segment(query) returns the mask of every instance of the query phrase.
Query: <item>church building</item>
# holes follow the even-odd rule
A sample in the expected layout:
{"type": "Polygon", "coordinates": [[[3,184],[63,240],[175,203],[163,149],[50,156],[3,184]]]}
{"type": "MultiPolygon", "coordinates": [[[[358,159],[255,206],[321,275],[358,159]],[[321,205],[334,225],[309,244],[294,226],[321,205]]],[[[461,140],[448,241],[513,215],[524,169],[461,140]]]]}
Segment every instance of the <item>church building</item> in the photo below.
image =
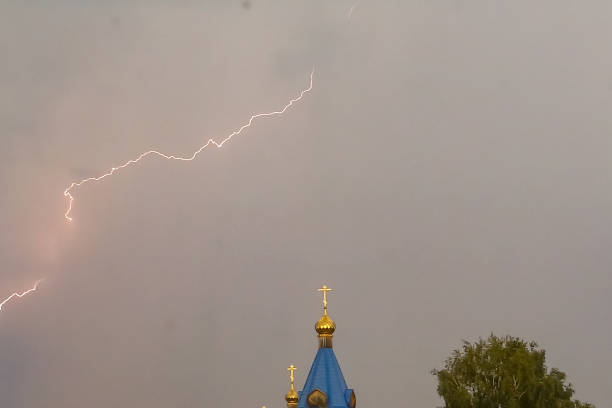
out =
{"type": "Polygon", "coordinates": [[[296,392],[294,388],[294,373],[296,369],[292,364],[288,369],[290,373],[290,389],[286,395],[287,408],[356,408],[356,399],[354,390],[348,388],[333,350],[332,345],[333,335],[337,326],[327,313],[327,293],[333,289],[324,286],[317,290],[323,293],[323,316],[315,323],[315,329],[317,333],[319,347],[302,391],[296,392]]]}

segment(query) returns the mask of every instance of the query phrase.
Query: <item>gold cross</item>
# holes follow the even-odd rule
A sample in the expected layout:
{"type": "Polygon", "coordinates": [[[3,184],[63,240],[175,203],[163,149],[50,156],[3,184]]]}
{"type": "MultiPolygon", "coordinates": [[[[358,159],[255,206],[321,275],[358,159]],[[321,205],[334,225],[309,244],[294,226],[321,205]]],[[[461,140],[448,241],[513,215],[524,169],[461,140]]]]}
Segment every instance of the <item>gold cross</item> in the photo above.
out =
{"type": "Polygon", "coordinates": [[[293,364],[286,370],[290,371],[290,375],[291,389],[294,389],[294,371],[298,370],[297,369],[293,364]]]}
{"type": "Polygon", "coordinates": [[[318,289],[318,291],[323,292],[323,298],[324,314],[327,314],[327,293],[328,291],[332,291],[332,289],[327,287],[328,286],[324,285],[322,287],[318,289]]]}

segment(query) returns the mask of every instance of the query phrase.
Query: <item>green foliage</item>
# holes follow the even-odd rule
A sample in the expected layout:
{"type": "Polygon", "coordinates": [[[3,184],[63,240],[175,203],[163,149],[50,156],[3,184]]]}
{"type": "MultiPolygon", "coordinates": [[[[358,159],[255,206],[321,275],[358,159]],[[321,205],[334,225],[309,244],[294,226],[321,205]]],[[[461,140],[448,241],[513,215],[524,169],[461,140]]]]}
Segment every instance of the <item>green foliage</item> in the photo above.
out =
{"type": "Polygon", "coordinates": [[[565,384],[566,374],[554,367],[549,371],[545,364],[545,351],[540,349],[535,342],[528,343],[518,338],[507,336],[501,338],[491,334],[486,340],[481,339],[473,344],[465,340],[462,348],[454,351],[445,362],[444,369],[431,371],[438,379],[437,393],[443,398],[446,408],[596,408],[590,404],[570,399],[574,393],[571,383],[565,384]]]}

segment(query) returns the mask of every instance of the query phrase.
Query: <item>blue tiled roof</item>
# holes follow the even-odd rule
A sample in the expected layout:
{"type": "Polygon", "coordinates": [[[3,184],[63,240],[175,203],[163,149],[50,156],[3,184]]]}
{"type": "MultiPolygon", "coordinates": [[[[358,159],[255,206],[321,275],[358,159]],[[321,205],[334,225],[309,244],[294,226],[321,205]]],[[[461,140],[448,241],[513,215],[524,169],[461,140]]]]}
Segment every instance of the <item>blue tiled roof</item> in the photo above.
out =
{"type": "Polygon", "coordinates": [[[350,398],[350,392],[347,392],[347,386],[339,365],[332,348],[319,348],[302,391],[299,392],[299,399],[298,408],[308,408],[306,400],[308,395],[314,390],[318,389],[326,394],[328,399],[328,408],[348,408],[349,404],[347,398],[347,394],[350,398]]]}

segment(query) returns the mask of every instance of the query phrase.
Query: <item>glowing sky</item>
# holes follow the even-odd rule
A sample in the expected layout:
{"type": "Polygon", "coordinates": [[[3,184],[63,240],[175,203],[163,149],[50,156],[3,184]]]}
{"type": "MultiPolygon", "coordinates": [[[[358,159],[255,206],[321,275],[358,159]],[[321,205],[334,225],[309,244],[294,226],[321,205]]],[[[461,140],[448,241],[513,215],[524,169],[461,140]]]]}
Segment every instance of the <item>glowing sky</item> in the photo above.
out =
{"type": "Polygon", "coordinates": [[[355,388],[360,406],[389,406],[405,400],[416,406],[440,406],[431,372],[461,340],[506,333],[538,341],[547,351],[548,362],[566,372],[582,398],[604,408],[612,398],[607,372],[612,363],[611,279],[612,205],[612,55],[609,51],[611,4],[603,1],[480,2],[471,0],[366,2],[342,1],[99,2],[63,1],[0,6],[0,135],[2,158],[0,162],[0,298],[28,290],[37,279],[45,278],[38,291],[4,306],[0,315],[0,392],[2,408],[254,406],[282,407],[287,389],[286,366],[296,364],[296,388],[301,388],[317,347],[313,326],[321,311],[317,288],[324,283],[334,288],[328,311],[337,323],[335,349],[349,386],[355,388]],[[313,64],[316,68],[314,91],[282,116],[263,120],[222,149],[206,152],[189,166],[162,160],[147,160],[107,182],[81,186],[71,223],[65,223],[63,191],[72,181],[98,175],[154,146],[171,154],[190,154],[209,138],[224,138],[254,113],[275,111],[306,86],[313,64]]]}

